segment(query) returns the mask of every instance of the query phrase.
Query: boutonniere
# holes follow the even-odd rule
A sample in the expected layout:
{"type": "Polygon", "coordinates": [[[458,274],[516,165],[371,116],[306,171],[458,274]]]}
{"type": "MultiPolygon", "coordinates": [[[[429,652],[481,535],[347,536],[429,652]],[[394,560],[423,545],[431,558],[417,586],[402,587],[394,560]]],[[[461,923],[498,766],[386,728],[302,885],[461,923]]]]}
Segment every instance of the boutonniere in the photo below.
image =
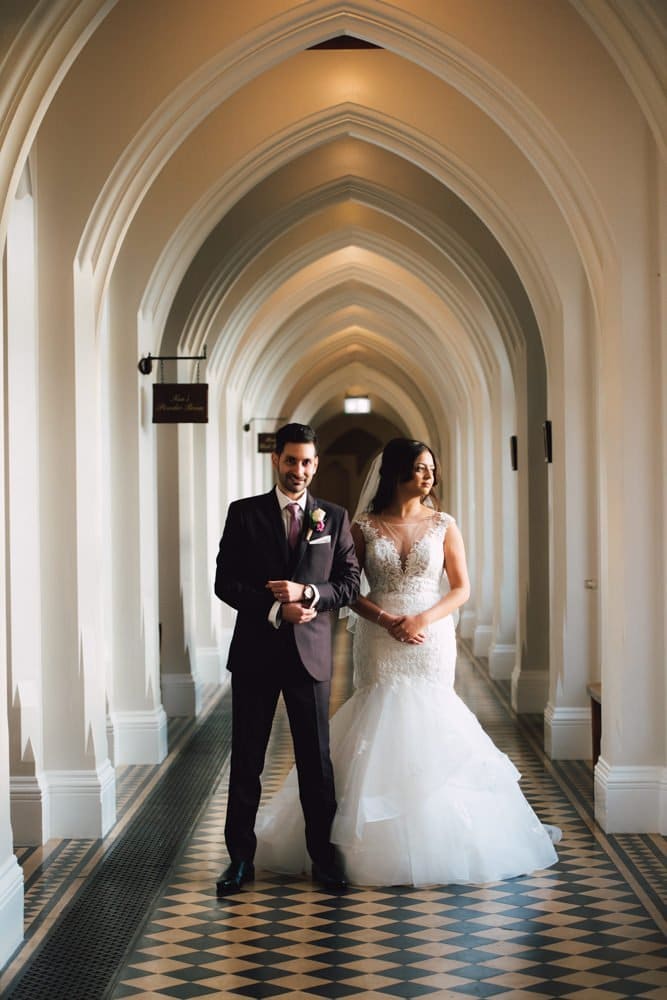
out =
{"type": "Polygon", "coordinates": [[[310,526],[307,533],[306,540],[309,541],[314,531],[318,533],[322,532],[324,529],[324,523],[326,516],[326,512],[320,508],[315,508],[310,513],[310,526]]]}

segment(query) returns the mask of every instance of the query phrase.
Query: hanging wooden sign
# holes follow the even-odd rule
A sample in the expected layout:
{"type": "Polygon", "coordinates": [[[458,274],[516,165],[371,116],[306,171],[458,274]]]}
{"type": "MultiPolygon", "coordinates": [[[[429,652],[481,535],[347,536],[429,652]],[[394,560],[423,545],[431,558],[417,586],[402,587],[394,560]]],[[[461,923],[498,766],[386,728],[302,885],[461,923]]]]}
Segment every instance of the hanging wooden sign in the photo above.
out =
{"type": "Polygon", "coordinates": [[[258,453],[271,453],[275,451],[276,445],[276,432],[271,433],[258,433],[257,438],[257,449],[258,453]]]}
{"type": "Polygon", "coordinates": [[[153,423],[208,423],[208,383],[153,383],[153,423]]]}

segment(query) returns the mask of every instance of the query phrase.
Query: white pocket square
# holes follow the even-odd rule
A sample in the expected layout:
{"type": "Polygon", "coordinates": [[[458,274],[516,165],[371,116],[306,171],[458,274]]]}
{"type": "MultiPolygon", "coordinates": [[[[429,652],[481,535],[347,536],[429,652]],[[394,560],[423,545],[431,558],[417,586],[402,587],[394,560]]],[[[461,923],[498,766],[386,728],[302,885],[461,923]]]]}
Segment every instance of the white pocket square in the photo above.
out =
{"type": "Polygon", "coordinates": [[[323,537],[318,537],[310,539],[308,545],[326,544],[330,544],[331,536],[325,536],[323,537]]]}

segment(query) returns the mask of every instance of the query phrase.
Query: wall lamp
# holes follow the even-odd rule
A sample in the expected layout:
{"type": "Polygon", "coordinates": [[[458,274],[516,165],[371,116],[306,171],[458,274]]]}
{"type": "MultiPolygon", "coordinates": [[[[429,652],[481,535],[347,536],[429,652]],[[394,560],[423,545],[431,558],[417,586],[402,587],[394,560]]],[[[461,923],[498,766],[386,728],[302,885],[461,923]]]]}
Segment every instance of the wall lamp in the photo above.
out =
{"type": "Polygon", "coordinates": [[[552,463],[553,454],[552,437],[552,423],[550,420],[546,420],[543,424],[544,458],[546,463],[552,463]]]}

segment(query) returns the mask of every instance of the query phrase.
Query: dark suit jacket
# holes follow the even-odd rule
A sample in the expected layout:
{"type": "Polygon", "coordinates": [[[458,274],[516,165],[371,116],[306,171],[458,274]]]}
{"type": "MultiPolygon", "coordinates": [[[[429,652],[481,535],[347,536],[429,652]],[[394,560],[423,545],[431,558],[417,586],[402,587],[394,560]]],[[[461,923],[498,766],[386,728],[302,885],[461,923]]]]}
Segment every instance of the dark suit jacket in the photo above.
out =
{"type": "Polygon", "coordinates": [[[350,530],[347,512],[342,507],[308,495],[300,542],[293,553],[289,551],[280,506],[274,489],[265,494],[236,501],[230,505],[217,559],[215,594],[238,611],[227,667],[231,671],[240,669],[260,673],[271,669],[271,663],[285,648],[282,630],[293,629],[297,651],[306,670],[317,680],[329,679],[332,668],[332,613],[356,600],[359,589],[359,571],[350,530]],[[266,586],[267,580],[287,579],[314,584],[319,591],[318,614],[311,622],[293,626],[283,622],[277,631],[267,618],[274,599],[266,586]],[[311,524],[310,512],[318,507],[326,512],[323,532],[313,532],[309,540],[305,536],[311,524]]]}

